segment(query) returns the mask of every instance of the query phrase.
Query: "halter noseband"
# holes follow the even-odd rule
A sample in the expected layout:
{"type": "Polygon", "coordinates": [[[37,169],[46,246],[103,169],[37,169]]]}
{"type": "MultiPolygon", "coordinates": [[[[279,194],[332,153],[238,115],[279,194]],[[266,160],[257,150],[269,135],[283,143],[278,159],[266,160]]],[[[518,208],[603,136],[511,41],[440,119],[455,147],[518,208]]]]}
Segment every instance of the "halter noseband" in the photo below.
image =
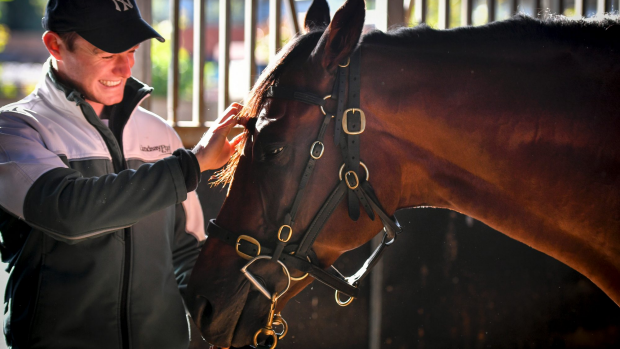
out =
{"type": "MultiPolygon", "coordinates": [[[[272,299],[272,310],[276,302],[286,291],[271,294],[247,271],[247,267],[258,259],[269,259],[280,264],[288,278],[288,282],[301,280],[308,274],[330,287],[336,290],[336,302],[342,306],[348,305],[358,294],[358,284],[365,277],[380,258],[385,248],[392,243],[401,229],[395,218],[389,216],[381,206],[369,181],[369,171],[365,164],[360,161],[360,135],[364,132],[366,124],[364,112],[360,108],[360,97],[361,85],[360,81],[361,47],[358,47],[346,64],[339,66],[331,95],[322,97],[277,86],[270,87],[266,97],[288,99],[319,106],[325,116],[315,141],[311,145],[309,158],[292,205],[277,235],[278,240],[274,248],[263,246],[254,238],[229,231],[217,225],[214,220],[210,220],[207,230],[209,238],[217,238],[234,247],[240,257],[251,260],[241,269],[245,276],[268,298],[272,299]],[[378,215],[384,226],[384,235],[382,241],[358,272],[349,277],[345,277],[332,266],[324,269],[311,261],[318,261],[312,247],[315,240],[328,219],[347,193],[349,216],[355,221],[359,218],[361,205],[372,220],[378,215]],[[324,147],[323,141],[326,130],[332,119],[335,119],[334,144],[339,145],[344,161],[339,174],[340,181],[329,196],[312,221],[301,241],[296,245],[288,243],[293,234],[293,228],[296,214],[303,197],[305,188],[318,160],[323,156],[324,147]],[[328,98],[337,99],[337,110],[334,115],[325,111],[324,106],[328,98]],[[307,274],[299,278],[292,278],[288,270],[288,266],[307,274]],[[346,294],[350,299],[341,302],[339,294],[346,294]],[[347,75],[349,84],[348,97],[345,98],[347,75]],[[358,174],[361,165],[366,172],[363,177],[358,174]],[[347,109],[344,107],[348,98],[347,109]]],[[[286,333],[276,336],[271,327],[275,315],[271,311],[267,326],[256,333],[255,338],[261,333],[274,337],[273,347],[286,333]]]]}

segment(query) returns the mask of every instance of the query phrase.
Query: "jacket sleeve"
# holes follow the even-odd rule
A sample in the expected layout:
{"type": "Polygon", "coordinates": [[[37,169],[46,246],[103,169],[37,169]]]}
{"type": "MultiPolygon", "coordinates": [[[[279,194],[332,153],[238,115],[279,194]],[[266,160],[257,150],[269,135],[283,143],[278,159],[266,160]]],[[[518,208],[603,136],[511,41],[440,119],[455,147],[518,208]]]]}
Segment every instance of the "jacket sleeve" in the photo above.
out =
{"type": "MultiPolygon", "coordinates": [[[[173,248],[173,264],[176,278],[180,292],[184,296],[192,269],[195,264],[201,249],[206,239],[203,211],[198,197],[196,191],[191,191],[182,203],[176,205],[175,231],[173,248]]],[[[184,146],[175,131],[171,130],[174,134],[173,138],[177,142],[172,146],[179,147],[184,146]]],[[[197,161],[195,165],[199,168],[197,161]]]]}
{"type": "MultiPolygon", "coordinates": [[[[4,209],[55,238],[70,243],[74,243],[131,225],[147,215],[185,200],[187,196],[186,177],[182,169],[179,156],[171,156],[151,164],[144,164],[136,170],[125,170],[115,174],[109,174],[99,177],[83,178],[80,173],[67,167],[56,154],[47,149],[35,130],[26,123],[20,121],[19,117],[12,118],[8,113],[1,113],[0,122],[0,204],[4,209]]],[[[181,149],[190,169],[194,165],[192,155],[181,149]]]]}

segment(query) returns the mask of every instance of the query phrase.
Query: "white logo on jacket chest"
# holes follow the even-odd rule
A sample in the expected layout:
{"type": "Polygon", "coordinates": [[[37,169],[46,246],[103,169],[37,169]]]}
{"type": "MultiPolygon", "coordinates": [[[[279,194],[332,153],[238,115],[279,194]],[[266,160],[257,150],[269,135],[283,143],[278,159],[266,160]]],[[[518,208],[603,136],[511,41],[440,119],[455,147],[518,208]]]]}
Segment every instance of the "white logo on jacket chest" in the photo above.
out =
{"type": "Polygon", "coordinates": [[[126,11],[130,8],[133,8],[133,6],[130,1],[131,0],[112,0],[114,3],[117,11],[121,11],[119,4],[121,4],[124,6],[122,11],[126,11]]]}
{"type": "Polygon", "coordinates": [[[144,146],[140,145],[140,150],[144,152],[149,152],[158,151],[162,153],[169,154],[171,153],[171,146],[169,145],[144,146]]]}

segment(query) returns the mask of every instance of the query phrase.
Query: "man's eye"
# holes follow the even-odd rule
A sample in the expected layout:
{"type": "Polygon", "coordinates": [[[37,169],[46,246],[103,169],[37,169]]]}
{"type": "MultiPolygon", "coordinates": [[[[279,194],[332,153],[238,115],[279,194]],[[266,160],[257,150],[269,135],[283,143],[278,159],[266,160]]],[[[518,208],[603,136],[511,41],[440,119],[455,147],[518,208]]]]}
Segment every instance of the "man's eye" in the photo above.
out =
{"type": "Polygon", "coordinates": [[[111,59],[114,57],[112,56],[103,56],[102,59],[111,59]]]}

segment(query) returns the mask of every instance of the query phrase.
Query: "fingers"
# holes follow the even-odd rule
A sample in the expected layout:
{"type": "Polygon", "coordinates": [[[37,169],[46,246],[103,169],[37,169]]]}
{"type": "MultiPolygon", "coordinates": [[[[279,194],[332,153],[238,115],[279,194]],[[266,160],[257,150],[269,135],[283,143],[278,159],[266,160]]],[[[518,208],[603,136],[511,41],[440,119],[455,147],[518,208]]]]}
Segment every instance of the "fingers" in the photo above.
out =
{"type": "Polygon", "coordinates": [[[236,103],[232,103],[216,121],[217,124],[216,129],[229,129],[238,124],[239,124],[240,119],[236,117],[243,107],[243,105],[236,103]]]}
{"type": "Polygon", "coordinates": [[[243,135],[245,134],[241,133],[239,134],[233,138],[230,142],[231,147],[236,147],[239,143],[240,142],[244,139],[243,135]]]}

